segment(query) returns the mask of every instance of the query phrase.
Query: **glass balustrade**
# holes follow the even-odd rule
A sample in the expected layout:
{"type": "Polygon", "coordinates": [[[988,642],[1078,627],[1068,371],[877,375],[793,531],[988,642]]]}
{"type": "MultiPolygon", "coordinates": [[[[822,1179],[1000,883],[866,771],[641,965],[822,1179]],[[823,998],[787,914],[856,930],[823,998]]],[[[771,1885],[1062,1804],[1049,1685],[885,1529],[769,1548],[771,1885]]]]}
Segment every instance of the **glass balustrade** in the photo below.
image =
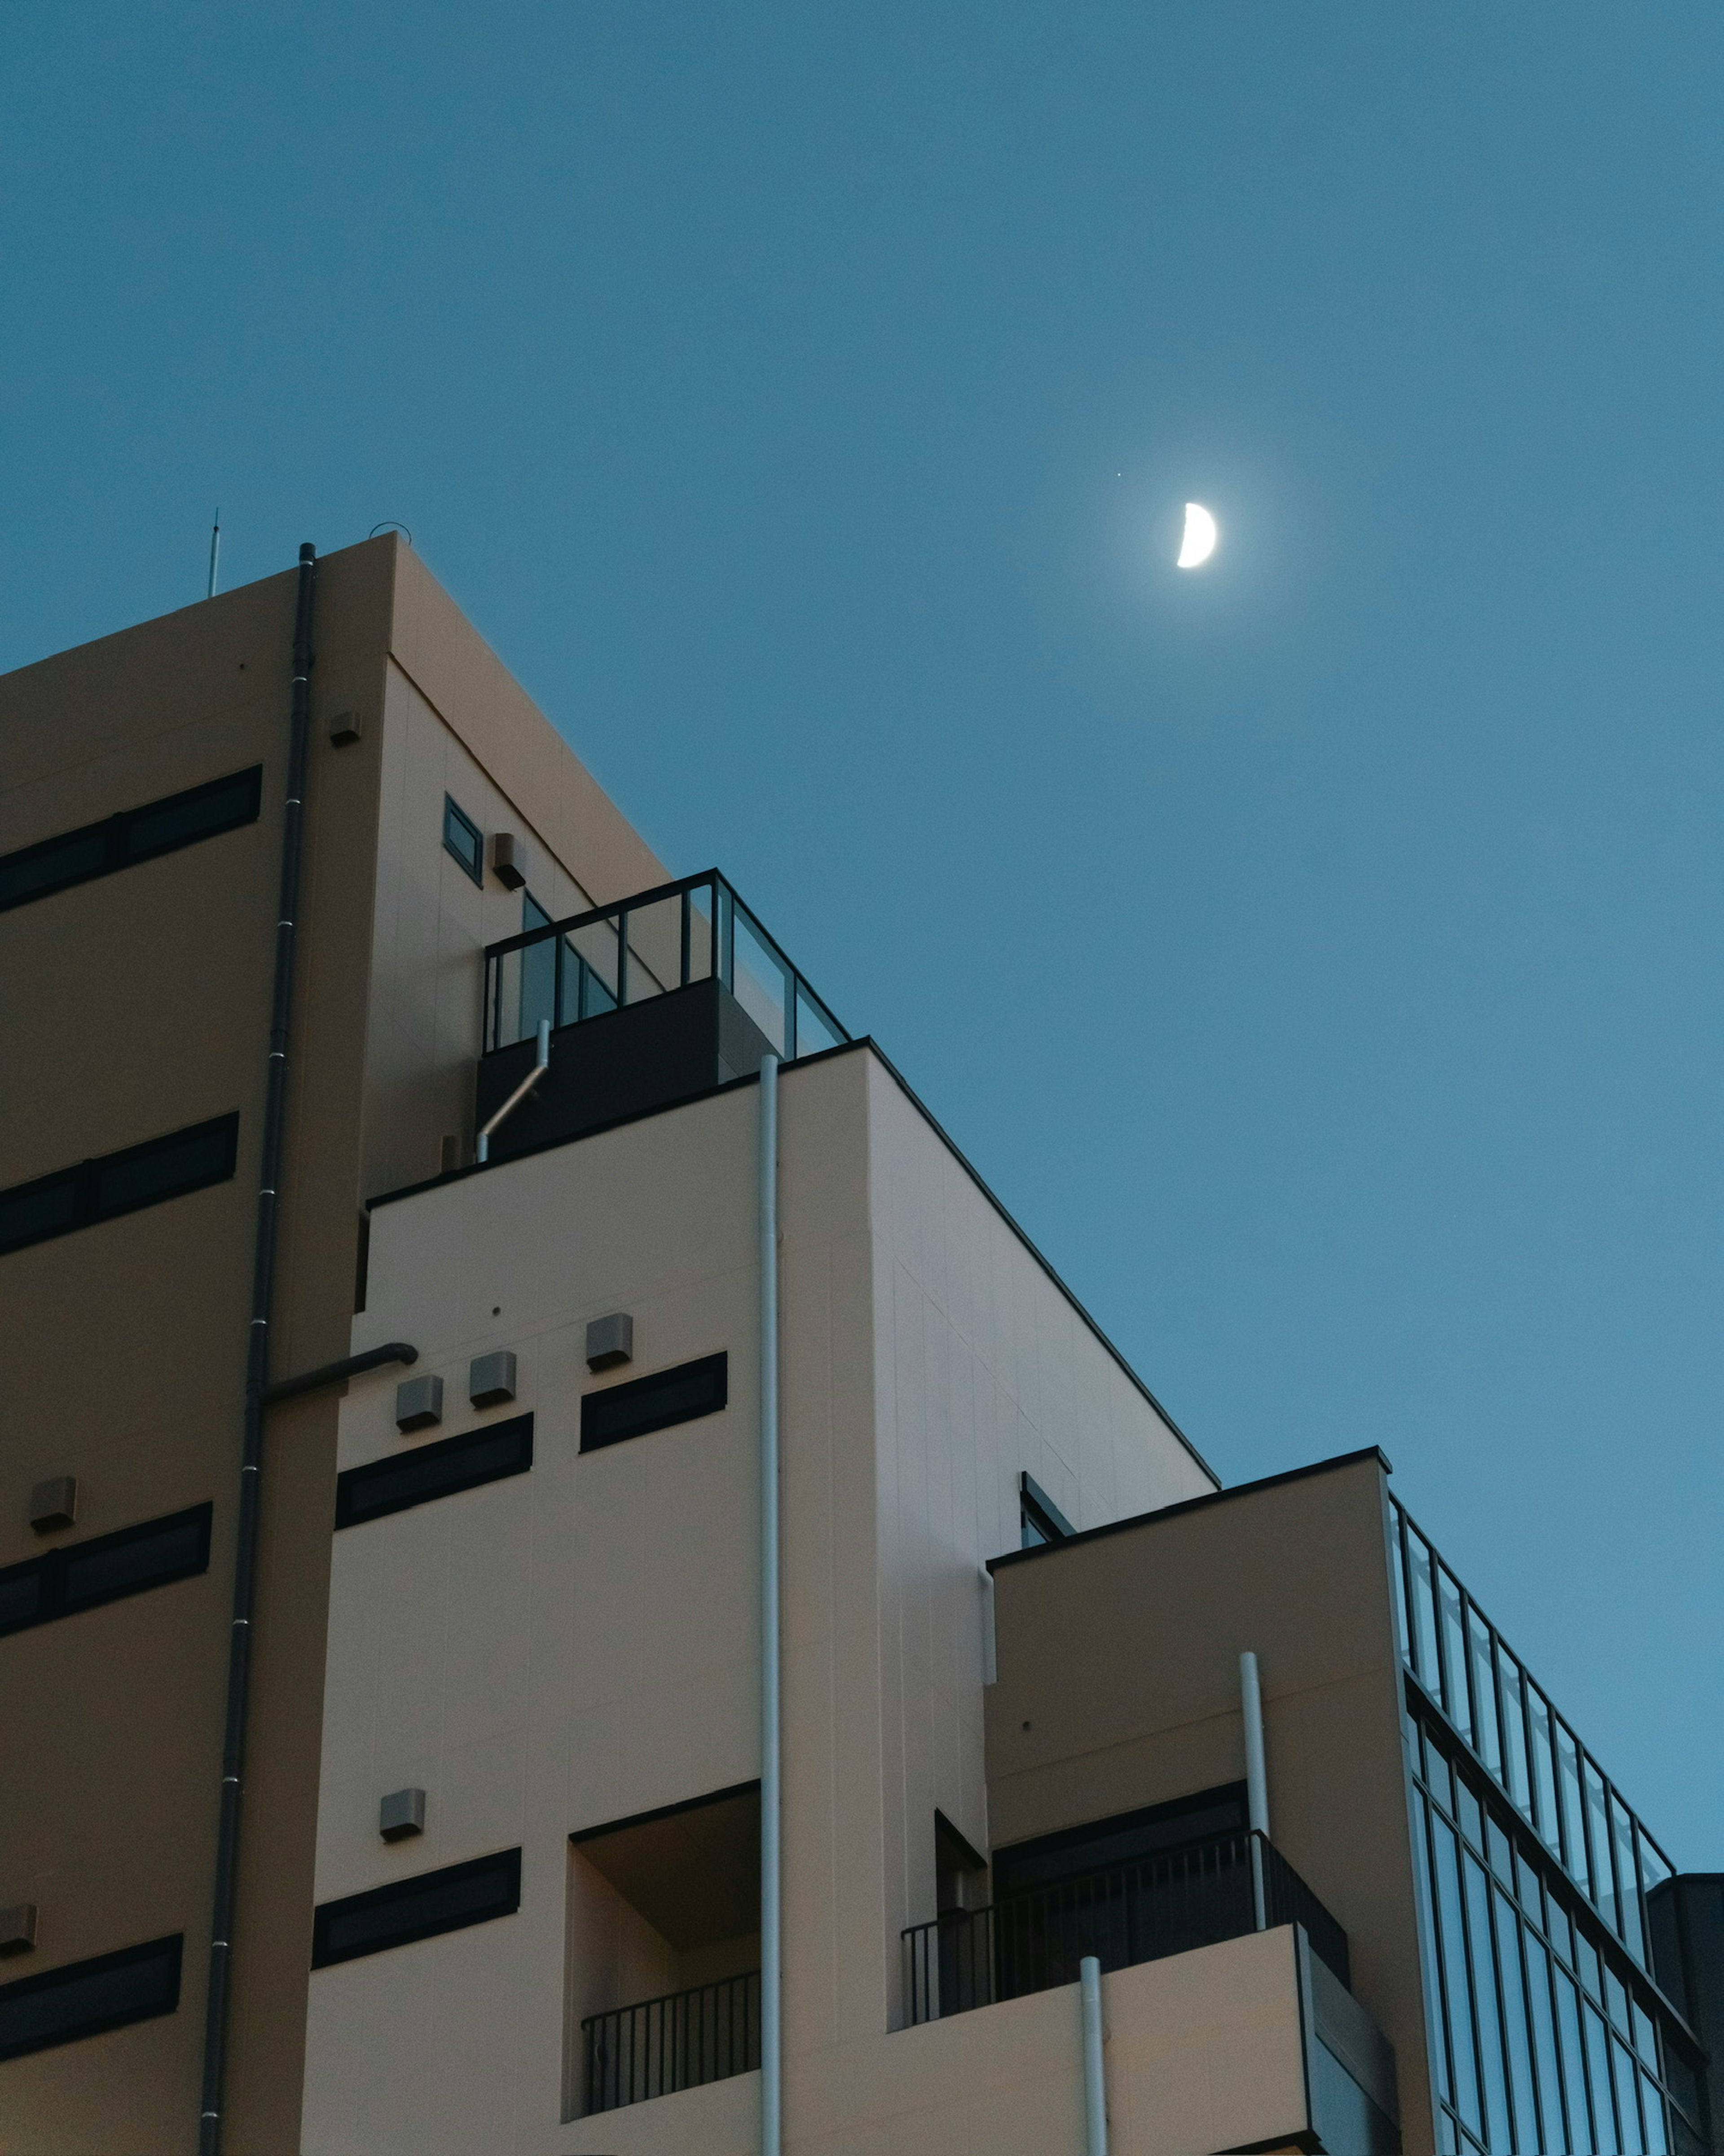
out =
{"type": "Polygon", "coordinates": [[[838,1045],[850,1037],[722,876],[712,870],[601,908],[531,928],[486,948],[485,1046],[487,1052],[533,1037],[542,1020],[560,1028],[584,1022],[715,978],[728,990],[781,1058],[788,1061],[838,1045]]]}

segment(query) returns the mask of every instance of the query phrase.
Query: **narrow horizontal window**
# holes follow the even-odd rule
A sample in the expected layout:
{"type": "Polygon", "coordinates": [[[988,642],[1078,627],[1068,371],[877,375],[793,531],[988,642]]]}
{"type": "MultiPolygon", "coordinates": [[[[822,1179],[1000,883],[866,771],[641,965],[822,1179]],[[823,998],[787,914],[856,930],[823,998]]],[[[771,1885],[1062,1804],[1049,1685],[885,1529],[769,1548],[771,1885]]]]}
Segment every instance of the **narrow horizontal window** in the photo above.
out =
{"type": "Polygon", "coordinates": [[[175,2011],[179,2001],[182,1935],[176,1935],[32,1975],[0,1986],[0,2061],[37,2051],[175,2011]]]}
{"type": "Polygon", "coordinates": [[[60,891],[256,821],[259,812],[263,766],[259,765],[43,841],[0,858],[0,911],[50,896],[60,891]]]}
{"type": "Polygon", "coordinates": [[[337,1477],[336,1527],[344,1528],[531,1470],[533,1458],[533,1415],[530,1413],[487,1426],[484,1430],[439,1440],[346,1471],[337,1477]]]}
{"type": "Polygon", "coordinates": [[[24,1247],[232,1178],[237,1156],[238,1115],[229,1114],[55,1173],[0,1193],[0,1253],[24,1247]]]}
{"type": "Polygon", "coordinates": [[[516,1848],[322,1904],[315,1911],[312,1967],[325,1967],[516,1913],[520,1905],[521,1850],[516,1848]]]}
{"type": "Polygon", "coordinates": [[[445,796],[444,820],[444,842],[445,850],[452,855],[475,883],[483,886],[483,838],[480,829],[450,797],[445,796]]]}
{"type": "Polygon", "coordinates": [[[727,1401],[727,1354],[721,1353],[598,1391],[588,1392],[582,1397],[580,1450],[585,1453],[722,1410],[727,1401]]]}
{"type": "Polygon", "coordinates": [[[57,1549],[42,1557],[0,1571],[0,1634],[20,1630],[208,1571],[213,1507],[208,1502],[186,1511],[57,1549]]]}

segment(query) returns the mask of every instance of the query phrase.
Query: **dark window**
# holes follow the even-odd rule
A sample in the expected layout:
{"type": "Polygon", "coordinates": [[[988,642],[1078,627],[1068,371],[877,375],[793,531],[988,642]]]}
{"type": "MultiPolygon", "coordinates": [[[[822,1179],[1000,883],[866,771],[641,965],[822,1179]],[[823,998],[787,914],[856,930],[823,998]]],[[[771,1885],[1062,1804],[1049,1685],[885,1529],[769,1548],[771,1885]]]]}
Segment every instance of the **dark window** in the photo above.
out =
{"type": "Polygon", "coordinates": [[[239,1117],[229,1114],[0,1192],[0,1253],[18,1249],[228,1179],[234,1173],[239,1117]]]}
{"type": "Polygon", "coordinates": [[[0,1571],[0,1633],[22,1630],[207,1571],[209,1559],[212,1506],[206,1503],[178,1513],[58,1549],[38,1558],[0,1571]]]}
{"type": "Polygon", "coordinates": [[[442,1440],[351,1469],[338,1476],[336,1526],[338,1530],[530,1470],[533,1457],[533,1415],[527,1414],[487,1426],[484,1430],[442,1440]]]}
{"type": "Polygon", "coordinates": [[[520,1903],[521,1851],[516,1848],[320,1905],[315,1912],[312,1967],[324,1967],[515,1913],[520,1903]]]}
{"type": "Polygon", "coordinates": [[[1200,1791],[1176,1799],[1059,1831],[993,1851],[993,1859],[995,1897],[1047,1886],[1091,1871],[1136,1863],[1166,1851],[1200,1840],[1244,1834],[1248,1824],[1246,1785],[1241,1782],[1200,1791]]]}
{"type": "Polygon", "coordinates": [[[0,2061],[32,2052],[175,2011],[179,1999],[182,1934],[70,1964],[0,1985],[0,2061]]]}
{"type": "Polygon", "coordinates": [[[6,910],[255,821],[259,809],[262,768],[259,765],[0,857],[0,910],[6,910]]]}
{"type": "Polygon", "coordinates": [[[1065,1539],[1075,1532],[1070,1522],[1027,1472],[1020,1473],[1020,1540],[1022,1548],[1035,1547],[1065,1539]]]}
{"type": "Polygon", "coordinates": [[[475,883],[483,886],[483,837],[479,829],[450,798],[445,795],[444,820],[444,844],[475,883]]]}
{"type": "Polygon", "coordinates": [[[580,1451],[587,1452],[715,1413],[726,1406],[727,1396],[727,1355],[722,1353],[582,1396],[580,1451]]]}

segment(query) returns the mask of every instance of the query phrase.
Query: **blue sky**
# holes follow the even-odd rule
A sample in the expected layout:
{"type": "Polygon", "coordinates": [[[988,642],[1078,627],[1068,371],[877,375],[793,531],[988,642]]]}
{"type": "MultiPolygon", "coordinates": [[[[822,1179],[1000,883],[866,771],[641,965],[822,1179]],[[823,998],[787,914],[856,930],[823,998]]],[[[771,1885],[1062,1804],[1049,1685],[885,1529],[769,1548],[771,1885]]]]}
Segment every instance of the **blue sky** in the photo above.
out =
{"type": "Polygon", "coordinates": [[[21,16],[0,90],[6,199],[3,666],[196,598],[215,503],[233,583],[395,520],[671,864],[726,868],[854,1030],[873,1032],[1228,1481],[1379,1442],[1406,1501],[1686,1866],[1724,1864],[1720,1690],[1720,604],[1724,541],[1720,259],[1724,18],[1702,5],[1067,4],[621,5],[115,6],[21,16]],[[1170,567],[1185,499],[1214,508],[1224,544],[1200,575],[1170,567]]]}

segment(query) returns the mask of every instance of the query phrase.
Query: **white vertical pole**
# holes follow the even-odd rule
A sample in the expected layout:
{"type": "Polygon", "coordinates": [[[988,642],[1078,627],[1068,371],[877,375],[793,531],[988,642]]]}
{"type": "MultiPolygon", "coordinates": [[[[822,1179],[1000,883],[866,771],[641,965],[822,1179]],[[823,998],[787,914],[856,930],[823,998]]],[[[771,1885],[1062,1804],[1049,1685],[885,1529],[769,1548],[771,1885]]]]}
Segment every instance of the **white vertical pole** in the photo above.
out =
{"type": "Polygon", "coordinates": [[[1103,2049],[1104,2039],[1099,1959],[1094,1955],[1083,1957],[1080,1964],[1085,2128],[1085,2156],[1107,2156],[1108,2142],[1103,2049]]]}
{"type": "Polygon", "coordinates": [[[762,1741],[761,1876],[762,2156],[781,2156],[782,2143],[781,1833],[780,1510],[777,1201],[777,1057],[767,1055],[760,1068],[759,1201],[761,1486],[761,1696],[762,1741]]]}
{"type": "Polygon", "coordinates": [[[1266,1928],[1266,1908],[1261,1846],[1255,1836],[1269,1837],[1270,1825],[1260,1681],[1256,1654],[1247,1650],[1239,1656],[1248,1795],[1248,1824],[1252,1835],[1250,1854],[1256,1929],[1266,1928]]]}
{"type": "Polygon", "coordinates": [[[1249,1824],[1251,1830],[1268,1836],[1270,1829],[1262,1705],[1257,1655],[1249,1650],[1240,1654],[1239,1665],[1248,1791],[1249,1824]]]}

